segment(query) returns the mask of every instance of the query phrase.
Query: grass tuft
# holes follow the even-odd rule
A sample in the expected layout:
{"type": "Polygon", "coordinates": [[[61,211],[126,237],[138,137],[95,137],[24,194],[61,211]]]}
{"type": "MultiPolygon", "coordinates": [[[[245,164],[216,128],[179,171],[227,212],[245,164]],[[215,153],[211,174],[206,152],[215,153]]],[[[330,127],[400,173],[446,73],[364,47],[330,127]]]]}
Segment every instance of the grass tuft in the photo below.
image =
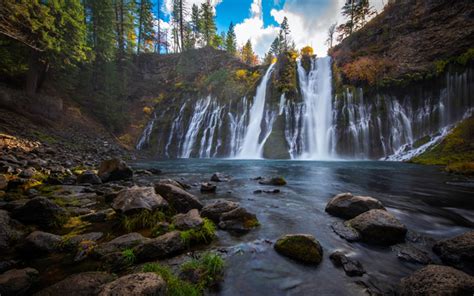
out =
{"type": "Polygon", "coordinates": [[[152,212],[144,210],[137,214],[127,216],[123,216],[121,223],[124,230],[130,232],[143,229],[152,228],[157,224],[166,220],[166,216],[163,212],[157,211],[152,212]]]}
{"type": "Polygon", "coordinates": [[[204,218],[204,223],[200,228],[187,230],[180,233],[181,237],[185,244],[190,245],[193,243],[210,243],[215,237],[216,228],[214,224],[210,219],[204,218]]]}
{"type": "Polygon", "coordinates": [[[202,289],[198,286],[182,280],[175,276],[169,268],[161,265],[157,263],[146,263],[143,268],[143,272],[152,272],[156,273],[162,277],[167,284],[167,295],[172,296],[199,296],[203,294],[202,289]]]}

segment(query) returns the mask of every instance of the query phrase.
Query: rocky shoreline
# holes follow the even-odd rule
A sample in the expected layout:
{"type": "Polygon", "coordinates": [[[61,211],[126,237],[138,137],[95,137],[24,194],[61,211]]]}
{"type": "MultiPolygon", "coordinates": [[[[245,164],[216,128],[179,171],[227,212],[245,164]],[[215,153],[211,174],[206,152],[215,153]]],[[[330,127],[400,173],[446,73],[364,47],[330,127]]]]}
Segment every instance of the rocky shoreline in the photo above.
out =
{"type": "MultiPolygon", "coordinates": [[[[218,290],[226,269],[225,261],[232,249],[213,247],[217,229],[238,237],[260,226],[258,216],[234,201],[220,198],[216,190],[222,182],[232,182],[232,177],[217,173],[202,177],[202,183],[193,185],[199,188],[202,194],[215,194],[217,199],[203,200],[190,192],[189,180],[170,180],[158,168],[145,170],[133,169],[120,158],[128,157],[125,152],[113,146],[101,146],[95,158],[89,160],[88,152],[72,154],[59,148],[3,136],[0,162],[0,295],[198,295],[218,290]]],[[[343,219],[332,224],[333,231],[347,241],[379,246],[391,250],[400,260],[415,263],[422,267],[410,276],[401,280],[397,293],[401,295],[471,295],[474,290],[474,230],[447,240],[437,241],[418,235],[406,227],[375,198],[342,193],[328,201],[326,213],[343,219]]],[[[340,250],[333,250],[326,247],[310,234],[283,233],[276,241],[263,240],[257,244],[272,246],[277,253],[293,260],[295,264],[317,267],[327,257],[349,277],[360,277],[372,271],[365,269],[362,263],[340,250]]],[[[270,190],[256,190],[254,194],[278,194],[286,182],[282,177],[260,178],[247,181],[260,184],[270,190]]],[[[368,295],[384,294],[372,287],[365,287],[368,295]]]]}

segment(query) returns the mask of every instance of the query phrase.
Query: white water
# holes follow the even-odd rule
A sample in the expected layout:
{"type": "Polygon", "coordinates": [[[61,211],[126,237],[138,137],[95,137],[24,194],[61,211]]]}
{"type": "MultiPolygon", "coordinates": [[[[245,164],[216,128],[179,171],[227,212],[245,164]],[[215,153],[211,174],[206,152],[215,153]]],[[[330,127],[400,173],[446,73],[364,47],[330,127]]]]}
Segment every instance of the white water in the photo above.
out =
{"type": "Polygon", "coordinates": [[[242,145],[237,158],[244,159],[258,159],[262,158],[262,152],[263,146],[268,135],[266,136],[260,142],[260,137],[262,130],[261,125],[264,118],[265,104],[267,85],[273,71],[275,64],[272,64],[268,69],[256,91],[252,106],[249,113],[249,122],[242,145]]]}
{"type": "Polygon", "coordinates": [[[184,140],[182,151],[181,158],[189,158],[193,150],[194,144],[196,142],[197,136],[202,124],[204,117],[209,106],[211,101],[211,97],[209,95],[206,99],[202,99],[197,102],[195,106],[195,111],[191,120],[186,134],[184,140]]]}
{"type": "Polygon", "coordinates": [[[330,144],[331,140],[332,122],[332,86],[331,63],[330,57],[323,57],[325,58],[313,59],[309,73],[307,74],[300,61],[298,61],[298,70],[300,86],[304,102],[303,133],[304,137],[303,144],[303,149],[300,159],[325,160],[332,158],[330,144]]]}
{"type": "Polygon", "coordinates": [[[141,137],[137,145],[136,144],[136,149],[139,150],[143,149],[145,145],[149,143],[149,142],[154,125],[157,118],[156,112],[153,112],[153,116],[145,128],[141,137]]]}

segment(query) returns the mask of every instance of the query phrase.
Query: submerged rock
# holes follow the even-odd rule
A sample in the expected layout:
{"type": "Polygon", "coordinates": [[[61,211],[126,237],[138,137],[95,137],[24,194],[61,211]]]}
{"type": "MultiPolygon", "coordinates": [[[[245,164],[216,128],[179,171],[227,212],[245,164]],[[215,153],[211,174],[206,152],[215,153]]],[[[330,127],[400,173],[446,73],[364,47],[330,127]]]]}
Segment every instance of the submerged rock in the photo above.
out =
{"type": "Polygon", "coordinates": [[[204,206],[201,212],[201,216],[209,219],[216,223],[219,223],[223,214],[231,211],[235,209],[239,208],[239,203],[234,202],[220,199],[221,200],[217,200],[212,203],[208,205],[204,206]]]}
{"type": "Polygon", "coordinates": [[[176,229],[181,230],[186,230],[194,228],[199,227],[204,223],[204,221],[201,217],[198,210],[197,209],[193,209],[191,210],[185,214],[179,214],[175,215],[172,219],[172,222],[176,228],[176,229]]]}
{"type": "Polygon", "coordinates": [[[450,239],[444,240],[438,242],[433,246],[433,250],[442,260],[445,263],[453,266],[471,274],[474,274],[474,231],[470,231],[463,234],[450,239]]]}
{"type": "Polygon", "coordinates": [[[153,211],[157,209],[163,209],[167,207],[168,203],[159,195],[155,193],[155,189],[152,187],[141,187],[133,186],[135,187],[124,189],[119,192],[112,205],[112,208],[117,211],[124,214],[135,211],[144,210],[153,211]]]}
{"type": "Polygon", "coordinates": [[[325,209],[325,211],[334,216],[340,217],[346,219],[351,219],[363,213],[373,209],[380,209],[385,210],[381,202],[374,198],[367,196],[354,196],[350,193],[341,193],[332,198],[328,203],[325,209]]]}
{"type": "Polygon", "coordinates": [[[181,213],[185,213],[192,209],[202,209],[203,206],[199,200],[195,196],[180,188],[176,186],[168,184],[158,183],[154,185],[156,192],[163,196],[172,207],[177,211],[181,213]]]}
{"type": "Polygon", "coordinates": [[[122,160],[114,158],[116,159],[110,159],[104,161],[100,164],[98,174],[102,181],[103,182],[116,181],[130,179],[133,177],[133,172],[131,168],[122,160]]]}
{"type": "Polygon", "coordinates": [[[309,264],[319,264],[322,260],[323,251],[321,246],[314,236],[306,234],[292,234],[288,235],[285,235],[279,238],[275,244],[274,249],[279,253],[294,260],[309,264]]]}
{"type": "Polygon", "coordinates": [[[401,284],[400,295],[405,296],[421,296],[444,295],[472,295],[474,292],[474,278],[463,272],[447,266],[429,265],[417,271],[410,276],[401,280],[401,284]]]}
{"type": "Polygon", "coordinates": [[[140,262],[151,261],[156,259],[165,258],[178,253],[185,250],[186,246],[181,236],[179,231],[173,231],[149,240],[141,244],[134,249],[134,252],[138,261],[140,262]]]}
{"type": "Polygon", "coordinates": [[[216,192],[217,187],[216,185],[211,183],[205,182],[206,183],[201,183],[201,186],[200,191],[203,193],[212,193],[216,192]]]}
{"type": "Polygon", "coordinates": [[[162,296],[166,295],[167,288],[166,283],[162,277],[153,272],[149,272],[145,273],[139,273],[127,275],[105,285],[102,289],[98,296],[120,296],[137,295],[158,296],[162,296]]]}
{"type": "Polygon", "coordinates": [[[391,214],[384,210],[375,209],[366,212],[346,222],[346,225],[351,227],[358,231],[363,241],[370,243],[385,245],[391,245],[404,241],[407,231],[406,227],[391,214]]]}
{"type": "Polygon", "coordinates": [[[29,224],[35,224],[45,228],[57,227],[61,225],[65,222],[65,218],[67,214],[66,210],[65,210],[46,198],[42,197],[36,197],[27,202],[26,204],[20,207],[13,212],[14,218],[24,223],[29,224]]]}
{"type": "Polygon", "coordinates": [[[250,213],[244,208],[239,207],[235,209],[228,212],[223,213],[220,218],[220,221],[218,225],[220,229],[232,231],[239,233],[245,233],[258,226],[259,224],[258,220],[255,214],[250,213]]]}
{"type": "Polygon", "coordinates": [[[226,175],[225,175],[221,173],[215,172],[211,177],[210,181],[217,182],[226,182],[230,181],[230,176],[226,175]]]}
{"type": "Polygon", "coordinates": [[[0,295],[26,295],[31,286],[36,283],[39,278],[39,273],[36,269],[30,268],[26,268],[22,269],[13,269],[6,272],[0,275],[0,295]]]}
{"type": "Polygon", "coordinates": [[[85,171],[77,177],[77,183],[80,184],[93,184],[91,185],[101,184],[102,182],[101,178],[96,174],[92,171],[86,170],[88,171],[85,171]]]}
{"type": "Polygon", "coordinates": [[[342,267],[347,275],[351,277],[357,276],[361,276],[365,273],[366,273],[361,263],[358,261],[346,256],[345,254],[339,251],[336,251],[330,255],[330,260],[338,267],[342,267]]]}
{"type": "Polygon", "coordinates": [[[266,185],[279,186],[283,186],[287,184],[286,180],[282,177],[271,177],[273,178],[265,179],[267,178],[259,180],[259,184],[266,185]]]}
{"type": "Polygon", "coordinates": [[[102,290],[103,285],[114,280],[115,276],[105,272],[82,272],[84,273],[74,274],[55,284],[39,292],[34,296],[45,296],[68,295],[86,296],[97,295],[102,290]]]}

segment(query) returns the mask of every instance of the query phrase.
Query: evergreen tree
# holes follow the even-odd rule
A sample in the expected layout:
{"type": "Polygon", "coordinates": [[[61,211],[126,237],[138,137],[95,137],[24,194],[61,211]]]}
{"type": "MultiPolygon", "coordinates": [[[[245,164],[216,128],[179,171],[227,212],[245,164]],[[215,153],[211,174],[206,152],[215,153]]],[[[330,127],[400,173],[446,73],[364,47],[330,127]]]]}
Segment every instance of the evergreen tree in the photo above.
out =
{"type": "Polygon", "coordinates": [[[234,29],[234,25],[231,21],[226,37],[225,38],[225,50],[229,53],[233,55],[237,54],[236,53],[237,44],[235,31],[234,29]]]}
{"type": "Polygon", "coordinates": [[[153,30],[153,20],[154,22],[152,11],[153,6],[152,5],[151,0],[141,0],[137,5],[138,14],[137,25],[138,36],[137,45],[137,54],[140,54],[141,49],[142,50],[146,51],[152,48],[154,28],[153,30]]]}
{"type": "Polygon", "coordinates": [[[194,4],[193,4],[191,12],[191,24],[194,35],[194,39],[196,40],[196,43],[198,43],[201,30],[201,26],[200,13],[198,5],[194,4]]]}
{"type": "Polygon", "coordinates": [[[252,45],[251,40],[248,40],[241,50],[241,58],[243,62],[249,65],[255,65],[257,62],[257,58],[253,50],[253,46],[252,45]]]}
{"type": "Polygon", "coordinates": [[[205,46],[212,46],[216,32],[216,26],[215,24],[213,8],[210,2],[210,0],[207,0],[207,1],[201,4],[201,30],[203,37],[205,46]]]}
{"type": "Polygon", "coordinates": [[[288,21],[287,17],[285,16],[280,26],[280,40],[282,43],[282,48],[284,51],[288,51],[289,47],[289,40],[288,40],[290,32],[288,21]]]}
{"type": "Polygon", "coordinates": [[[275,56],[277,56],[281,53],[280,44],[281,46],[280,38],[277,36],[272,43],[270,49],[269,53],[275,56]]]}
{"type": "Polygon", "coordinates": [[[359,29],[365,25],[368,18],[374,14],[373,8],[370,5],[369,0],[346,0],[345,4],[342,8],[342,15],[348,19],[346,23],[340,25],[337,29],[338,33],[339,33],[338,40],[341,40],[350,35],[355,31],[359,29]]]}
{"type": "Polygon", "coordinates": [[[331,48],[333,47],[333,43],[335,31],[336,29],[337,23],[335,23],[331,25],[328,30],[328,37],[326,41],[326,45],[327,44],[329,48],[331,48]]]}

